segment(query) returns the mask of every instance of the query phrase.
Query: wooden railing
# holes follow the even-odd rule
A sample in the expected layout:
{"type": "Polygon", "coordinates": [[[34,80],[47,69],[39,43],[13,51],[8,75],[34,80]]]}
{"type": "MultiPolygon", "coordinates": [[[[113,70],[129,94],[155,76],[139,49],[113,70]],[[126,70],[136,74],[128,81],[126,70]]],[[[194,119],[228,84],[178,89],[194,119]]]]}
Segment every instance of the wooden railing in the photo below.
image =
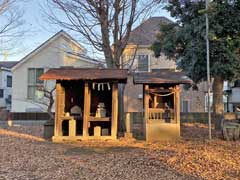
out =
{"type": "Polygon", "coordinates": [[[164,122],[169,123],[175,122],[175,118],[174,114],[175,115],[173,110],[169,109],[171,110],[166,110],[159,108],[149,108],[148,111],[148,119],[151,120],[155,120],[164,122]]]}

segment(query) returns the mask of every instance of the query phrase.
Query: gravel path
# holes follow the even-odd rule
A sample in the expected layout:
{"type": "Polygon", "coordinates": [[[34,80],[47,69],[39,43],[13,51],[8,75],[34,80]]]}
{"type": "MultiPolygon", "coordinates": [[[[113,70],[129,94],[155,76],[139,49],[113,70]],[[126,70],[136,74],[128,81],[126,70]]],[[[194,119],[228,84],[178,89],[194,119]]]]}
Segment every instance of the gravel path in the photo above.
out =
{"type": "Polygon", "coordinates": [[[14,179],[20,180],[31,179],[44,179],[48,180],[57,179],[61,180],[76,179],[87,179],[91,180],[98,179],[141,180],[141,179],[158,180],[169,180],[220,179],[240,179],[239,156],[234,156],[235,153],[240,153],[240,143],[226,142],[217,140],[212,143],[199,139],[190,139],[191,130],[199,134],[202,130],[198,128],[194,127],[183,128],[184,132],[183,135],[188,137],[188,139],[184,139],[178,142],[164,142],[160,144],[147,144],[144,142],[128,142],[121,140],[117,142],[109,141],[96,142],[92,141],[86,141],[73,144],[66,143],[64,144],[54,144],[41,138],[42,132],[42,127],[38,126],[23,126],[21,127],[11,127],[4,129],[0,129],[0,180],[5,179],[9,180],[14,179]]]}

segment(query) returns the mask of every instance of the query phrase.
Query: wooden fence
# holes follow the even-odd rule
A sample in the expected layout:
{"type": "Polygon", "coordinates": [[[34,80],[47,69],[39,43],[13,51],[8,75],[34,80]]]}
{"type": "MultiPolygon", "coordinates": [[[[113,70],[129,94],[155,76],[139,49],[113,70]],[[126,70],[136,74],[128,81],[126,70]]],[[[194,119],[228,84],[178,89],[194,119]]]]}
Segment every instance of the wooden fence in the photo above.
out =
{"type": "MultiPolygon", "coordinates": [[[[207,125],[208,121],[208,113],[206,112],[193,112],[189,113],[181,113],[181,123],[206,123],[207,125]]],[[[212,123],[214,123],[213,120],[213,114],[211,114],[212,119],[212,123]]]]}
{"type": "Polygon", "coordinates": [[[8,119],[15,120],[48,120],[49,118],[49,117],[48,113],[44,112],[10,112],[8,117],[10,118],[8,119]]]}
{"type": "MultiPolygon", "coordinates": [[[[8,114],[8,118],[12,120],[47,120],[49,119],[49,115],[45,112],[11,112],[8,114]]],[[[197,122],[198,123],[207,123],[208,117],[208,113],[202,112],[200,113],[181,113],[181,123],[193,123],[197,122]]],[[[139,124],[143,123],[143,113],[131,113],[131,122],[134,124],[139,124]]]]}

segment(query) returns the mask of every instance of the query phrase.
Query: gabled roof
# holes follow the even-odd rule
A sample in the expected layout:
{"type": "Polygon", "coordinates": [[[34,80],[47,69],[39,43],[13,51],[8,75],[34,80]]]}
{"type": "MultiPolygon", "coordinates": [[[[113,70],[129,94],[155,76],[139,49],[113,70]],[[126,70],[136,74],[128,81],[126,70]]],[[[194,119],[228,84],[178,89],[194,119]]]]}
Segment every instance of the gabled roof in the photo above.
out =
{"type": "Polygon", "coordinates": [[[39,79],[44,80],[92,80],[103,80],[107,81],[111,80],[115,80],[121,83],[126,83],[128,74],[127,70],[119,69],[113,69],[101,68],[103,69],[95,68],[81,68],[67,67],[63,67],[61,68],[53,68],[49,70],[41,76],[40,77],[39,79]]]}
{"type": "Polygon", "coordinates": [[[128,44],[141,45],[152,45],[156,39],[156,36],[158,32],[159,34],[160,24],[161,23],[173,23],[172,21],[165,17],[152,17],[148,19],[140,25],[131,31],[129,39],[128,42],[128,44]]]}
{"type": "Polygon", "coordinates": [[[5,68],[10,69],[19,62],[17,61],[0,61],[0,68],[5,68]]]}
{"type": "Polygon", "coordinates": [[[81,49],[85,52],[86,51],[84,47],[79,44],[76,40],[67,33],[64,31],[62,30],[58,32],[43,43],[24,57],[19,61],[18,60],[18,64],[17,62],[16,65],[12,67],[12,71],[13,70],[17,68],[22,64],[28,60],[30,58],[35,55],[40,51],[50,44],[52,42],[61,36],[62,36],[68,39],[81,49]]]}
{"type": "Polygon", "coordinates": [[[169,71],[165,70],[164,71],[150,72],[140,73],[136,73],[133,80],[135,84],[191,84],[194,82],[182,72],[169,71]]]}

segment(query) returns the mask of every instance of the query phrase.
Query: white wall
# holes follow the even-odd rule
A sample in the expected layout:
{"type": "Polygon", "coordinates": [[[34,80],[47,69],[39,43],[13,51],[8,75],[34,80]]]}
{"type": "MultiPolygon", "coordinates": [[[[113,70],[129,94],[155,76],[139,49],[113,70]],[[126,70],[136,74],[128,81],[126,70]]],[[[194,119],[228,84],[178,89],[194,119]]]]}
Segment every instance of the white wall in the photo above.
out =
{"type": "Polygon", "coordinates": [[[7,107],[8,110],[10,107],[7,103],[6,105],[6,100],[4,99],[8,98],[8,96],[12,94],[12,89],[11,87],[7,87],[7,78],[8,74],[10,76],[12,76],[12,74],[10,70],[1,69],[0,72],[0,89],[3,89],[4,91],[4,97],[2,98],[0,98],[0,107],[7,107]]]}
{"type": "MultiPolygon", "coordinates": [[[[89,66],[94,66],[94,64],[84,61],[78,60],[74,60],[73,57],[69,57],[66,55],[65,50],[72,50],[78,52],[82,52],[79,48],[65,38],[61,36],[35,55],[13,70],[13,84],[12,103],[12,107],[11,112],[23,112],[31,110],[36,111],[40,111],[40,106],[34,102],[27,99],[27,94],[28,72],[28,68],[44,68],[44,71],[46,71],[50,68],[57,68],[63,66],[70,66],[80,67],[85,66],[83,67],[89,66]],[[68,62],[67,58],[71,58],[68,62]]],[[[48,89],[52,89],[53,86],[55,86],[55,81],[47,81],[47,85],[48,89]]]]}

